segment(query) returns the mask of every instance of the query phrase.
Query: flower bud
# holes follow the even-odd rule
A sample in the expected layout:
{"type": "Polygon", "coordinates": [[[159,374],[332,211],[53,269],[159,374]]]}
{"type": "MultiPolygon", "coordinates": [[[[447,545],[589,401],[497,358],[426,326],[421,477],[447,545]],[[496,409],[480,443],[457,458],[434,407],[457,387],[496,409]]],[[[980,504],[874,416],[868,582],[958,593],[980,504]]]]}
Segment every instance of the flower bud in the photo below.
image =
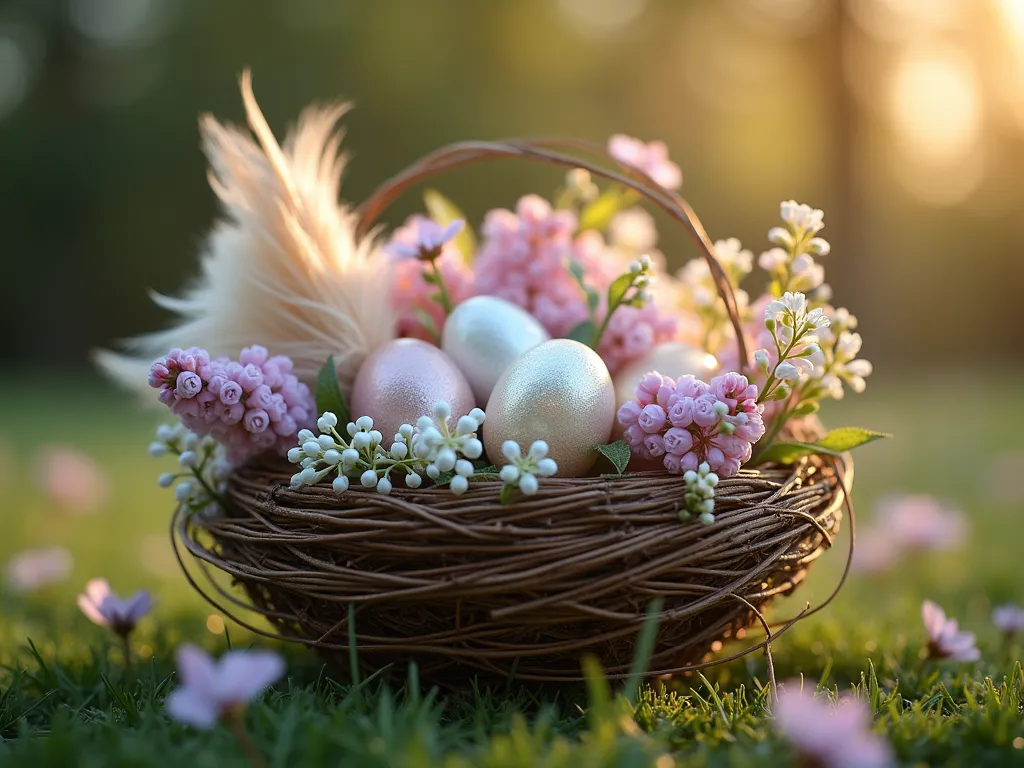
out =
{"type": "Polygon", "coordinates": [[[159,486],[163,488],[167,488],[171,486],[176,478],[176,476],[174,473],[167,472],[160,474],[157,481],[159,486]]]}
{"type": "Polygon", "coordinates": [[[176,486],[174,494],[176,501],[183,503],[188,501],[192,493],[192,485],[187,481],[183,481],[176,486]]]}
{"type": "Polygon", "coordinates": [[[337,426],[338,422],[338,417],[333,413],[328,411],[323,413],[317,422],[318,429],[322,431],[327,431],[332,428],[337,426]]]}
{"type": "Polygon", "coordinates": [[[536,494],[538,487],[538,482],[535,476],[531,474],[525,474],[520,477],[519,482],[519,489],[523,494],[528,496],[536,494]]]}
{"type": "Polygon", "coordinates": [[[342,493],[348,489],[350,481],[348,477],[344,475],[339,475],[332,483],[333,490],[337,493],[342,493]]]}
{"type": "Polygon", "coordinates": [[[150,456],[156,458],[165,455],[168,447],[162,442],[151,442],[148,448],[148,452],[150,456]]]}
{"type": "Polygon", "coordinates": [[[357,450],[353,448],[347,448],[341,453],[342,461],[344,466],[353,466],[359,459],[359,454],[357,450]]]}
{"type": "Polygon", "coordinates": [[[410,488],[418,488],[422,483],[422,479],[420,475],[413,472],[406,474],[405,479],[406,486],[410,488]]]}
{"type": "Polygon", "coordinates": [[[468,490],[469,484],[467,478],[461,475],[456,475],[451,481],[449,485],[451,492],[456,495],[460,495],[464,493],[468,490]]]}
{"type": "Polygon", "coordinates": [[[302,450],[306,455],[308,457],[319,457],[321,453],[321,446],[319,442],[315,440],[310,440],[303,443],[302,450]]]}
{"type": "Polygon", "coordinates": [[[338,450],[333,448],[326,451],[323,456],[324,461],[330,466],[334,466],[341,462],[342,456],[338,450]]]}
{"type": "Polygon", "coordinates": [[[294,463],[299,463],[302,459],[304,454],[300,447],[297,446],[289,449],[287,456],[289,462],[294,463]]]}
{"type": "Polygon", "coordinates": [[[363,486],[369,488],[376,487],[378,479],[376,470],[368,469],[361,474],[360,481],[363,486]]]}
{"type": "Polygon", "coordinates": [[[389,479],[385,476],[380,478],[376,486],[377,492],[383,495],[389,495],[393,487],[389,479]]]}
{"type": "Polygon", "coordinates": [[[374,423],[372,418],[368,416],[361,416],[356,420],[355,425],[358,430],[364,431],[368,431],[372,429],[374,423]]]}
{"type": "Polygon", "coordinates": [[[181,453],[179,457],[179,463],[182,467],[191,468],[196,468],[199,464],[199,460],[198,455],[193,451],[189,450],[181,453]]]}

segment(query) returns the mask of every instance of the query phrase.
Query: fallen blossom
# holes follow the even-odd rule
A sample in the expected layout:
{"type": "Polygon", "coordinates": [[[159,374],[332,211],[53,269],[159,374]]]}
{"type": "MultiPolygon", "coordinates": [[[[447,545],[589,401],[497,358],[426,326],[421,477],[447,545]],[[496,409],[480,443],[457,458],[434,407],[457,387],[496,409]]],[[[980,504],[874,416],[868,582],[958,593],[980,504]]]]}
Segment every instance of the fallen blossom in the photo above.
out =
{"type": "Polygon", "coordinates": [[[98,625],[107,627],[119,636],[124,637],[131,633],[139,621],[151,611],[153,603],[148,589],[139,590],[127,599],[120,598],[105,579],[93,579],[87,583],[84,593],[78,596],[78,605],[87,618],[98,625]]]}
{"type": "Polygon", "coordinates": [[[928,639],[927,649],[930,658],[937,658],[960,662],[973,662],[980,660],[980,653],[975,644],[975,635],[969,632],[961,631],[956,620],[948,618],[942,608],[932,601],[926,599],[922,605],[922,616],[928,639]]]}
{"type": "Polygon", "coordinates": [[[806,764],[824,768],[882,768],[893,764],[893,757],[890,747],[883,737],[871,731],[870,710],[863,701],[852,696],[844,696],[835,704],[817,697],[812,692],[802,689],[800,681],[794,681],[780,687],[777,701],[772,711],[777,731],[790,742],[806,764]]]}
{"type": "Polygon", "coordinates": [[[1013,637],[1024,630],[1024,608],[1014,604],[1005,604],[995,608],[992,613],[992,621],[996,628],[1006,636],[1013,637]]]}
{"type": "Polygon", "coordinates": [[[73,566],[72,555],[62,547],[48,547],[37,549],[27,550],[15,555],[9,562],[6,569],[6,583],[11,590],[20,593],[31,592],[44,587],[64,581],[69,575],[73,566]]]}
{"type": "Polygon", "coordinates": [[[94,512],[104,505],[108,492],[108,482],[105,473],[96,461],[81,451],[68,447],[52,447],[43,451],[38,462],[38,480],[43,492],[51,503],[63,510],[79,513],[94,512]]]}
{"type": "Polygon", "coordinates": [[[177,669],[183,685],[171,693],[166,702],[168,712],[176,720],[202,728],[211,728],[220,720],[233,716],[285,673],[285,663],[279,654],[268,651],[230,650],[217,660],[195,645],[187,644],[180,647],[176,655],[177,669]]]}
{"type": "Polygon", "coordinates": [[[877,504],[876,525],[891,537],[896,546],[909,550],[927,551],[932,550],[941,551],[953,549],[963,542],[967,531],[967,523],[961,512],[930,496],[923,494],[904,494],[885,497],[877,504]]]}

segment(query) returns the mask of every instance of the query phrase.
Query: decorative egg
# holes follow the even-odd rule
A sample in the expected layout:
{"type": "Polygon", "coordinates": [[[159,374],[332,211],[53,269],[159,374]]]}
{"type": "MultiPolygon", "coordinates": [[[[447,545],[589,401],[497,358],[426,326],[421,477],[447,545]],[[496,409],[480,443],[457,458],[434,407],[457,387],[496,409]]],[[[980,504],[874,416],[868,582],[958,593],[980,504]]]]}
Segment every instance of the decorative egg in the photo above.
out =
{"type": "Polygon", "coordinates": [[[528,350],[548,340],[550,336],[541,324],[529,313],[508,301],[492,296],[477,296],[464,301],[455,308],[446,320],[443,330],[441,347],[452,359],[467,378],[479,405],[484,406],[501,375],[510,364],[528,350]]]}
{"type": "Polygon", "coordinates": [[[512,363],[499,378],[488,401],[483,435],[486,452],[494,463],[503,463],[501,447],[506,440],[515,440],[525,452],[535,439],[548,442],[551,457],[558,463],[558,476],[576,477],[585,475],[598,458],[597,447],[608,442],[615,420],[615,391],[609,372],[599,355],[587,346],[572,340],[555,338],[529,350],[512,363]]]}
{"type": "Polygon", "coordinates": [[[431,414],[435,403],[442,400],[451,406],[452,417],[449,425],[453,428],[459,416],[466,414],[476,405],[469,383],[450,357],[433,345],[417,339],[397,339],[384,345],[367,357],[355,379],[350,399],[350,410],[353,418],[365,415],[373,417],[375,428],[381,432],[387,446],[402,424],[415,424],[420,416],[431,414]]]}
{"type": "Polygon", "coordinates": [[[689,374],[706,381],[717,370],[717,362],[714,357],[691,345],[683,342],[664,342],[656,346],[645,355],[628,364],[617,373],[614,380],[617,407],[634,398],[636,385],[645,374],[652,371],[674,378],[689,374]]]}

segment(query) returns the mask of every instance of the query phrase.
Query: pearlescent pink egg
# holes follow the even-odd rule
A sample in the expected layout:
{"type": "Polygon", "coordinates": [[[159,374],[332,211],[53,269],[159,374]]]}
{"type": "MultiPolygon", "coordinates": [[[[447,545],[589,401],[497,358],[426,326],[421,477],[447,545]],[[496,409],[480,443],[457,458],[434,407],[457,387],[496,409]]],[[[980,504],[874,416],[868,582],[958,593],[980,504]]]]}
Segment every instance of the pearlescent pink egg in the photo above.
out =
{"type": "Polygon", "coordinates": [[[353,419],[366,415],[372,417],[375,427],[382,433],[386,446],[402,424],[415,424],[420,416],[431,414],[435,403],[444,400],[451,406],[452,417],[449,423],[453,429],[459,416],[466,414],[475,407],[475,400],[469,384],[450,357],[438,348],[424,341],[413,339],[397,339],[379,348],[366,359],[356,376],[350,400],[350,410],[353,419]]]}

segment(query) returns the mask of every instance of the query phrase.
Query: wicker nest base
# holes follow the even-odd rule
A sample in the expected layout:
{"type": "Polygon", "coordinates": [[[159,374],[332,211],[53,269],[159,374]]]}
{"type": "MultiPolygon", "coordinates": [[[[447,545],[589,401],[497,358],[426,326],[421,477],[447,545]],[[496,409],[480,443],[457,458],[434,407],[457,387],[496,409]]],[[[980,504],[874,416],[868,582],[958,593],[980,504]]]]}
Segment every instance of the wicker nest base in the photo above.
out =
{"type": "Polygon", "coordinates": [[[416,659],[425,678],[438,680],[478,676],[553,681],[580,680],[580,656],[596,655],[611,678],[628,674],[636,638],[654,597],[663,600],[650,675],[677,673],[702,662],[717,645],[752,625],[767,602],[794,589],[838,532],[845,491],[837,465],[812,457],[793,467],[745,471],[717,486],[715,524],[679,521],[681,478],[658,471],[619,478],[549,479],[537,495],[500,507],[494,483],[476,483],[460,498],[443,489],[396,490],[388,497],[360,489],[338,496],[328,488],[288,489],[289,467],[278,463],[241,468],[231,480],[225,516],[209,517],[177,513],[172,533],[210,578],[209,565],[231,575],[247,594],[251,605],[209,578],[203,583],[185,567],[190,582],[228,616],[245,606],[268,618],[282,638],[311,646],[324,655],[348,663],[350,605],[354,607],[354,633],[361,665],[374,668],[416,659]]]}

